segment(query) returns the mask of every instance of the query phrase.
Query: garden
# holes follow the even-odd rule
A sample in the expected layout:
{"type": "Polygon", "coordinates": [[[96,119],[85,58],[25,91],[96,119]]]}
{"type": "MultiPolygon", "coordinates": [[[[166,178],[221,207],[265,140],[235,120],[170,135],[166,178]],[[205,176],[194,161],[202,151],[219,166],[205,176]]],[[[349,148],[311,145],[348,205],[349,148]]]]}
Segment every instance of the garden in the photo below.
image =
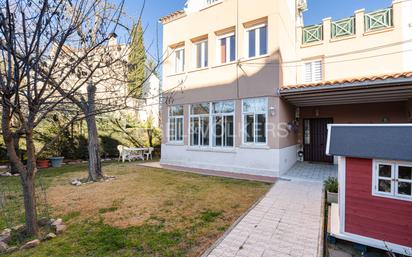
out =
{"type": "MultiPolygon", "coordinates": [[[[36,247],[28,250],[16,250],[9,256],[198,256],[214,243],[240,216],[268,191],[270,184],[207,176],[139,166],[136,162],[121,164],[114,162],[103,162],[103,169],[106,174],[117,179],[107,182],[86,184],[77,187],[70,184],[71,180],[83,176],[87,171],[86,164],[65,165],[60,168],[50,168],[39,171],[36,179],[44,189],[46,199],[38,202],[39,216],[45,215],[61,218],[67,226],[67,230],[56,238],[44,241],[36,247]]],[[[0,187],[17,190],[13,197],[22,198],[19,177],[0,177],[0,187]]],[[[24,221],[24,210],[22,205],[16,205],[14,211],[8,207],[7,211],[13,215],[14,224],[24,221]]],[[[11,218],[3,211],[0,217],[0,231],[6,227],[11,218]]],[[[16,237],[9,244],[21,244],[16,237]]]]}

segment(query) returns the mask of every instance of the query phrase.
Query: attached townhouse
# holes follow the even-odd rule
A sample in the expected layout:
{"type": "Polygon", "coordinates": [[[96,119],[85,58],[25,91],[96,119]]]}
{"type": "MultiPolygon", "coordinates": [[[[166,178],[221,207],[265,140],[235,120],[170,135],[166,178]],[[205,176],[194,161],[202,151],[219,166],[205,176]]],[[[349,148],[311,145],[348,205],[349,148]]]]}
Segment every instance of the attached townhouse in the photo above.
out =
{"type": "Polygon", "coordinates": [[[325,155],[328,123],[406,123],[412,121],[412,0],[394,0],[391,7],[373,12],[358,9],[352,17],[339,20],[325,19],[318,25],[304,26],[303,13],[307,8],[306,0],[188,0],[185,8],[160,19],[164,29],[163,46],[167,56],[163,69],[163,79],[164,101],[162,110],[163,138],[161,163],[171,165],[275,177],[281,176],[298,161],[337,162],[336,158],[325,155]]]}

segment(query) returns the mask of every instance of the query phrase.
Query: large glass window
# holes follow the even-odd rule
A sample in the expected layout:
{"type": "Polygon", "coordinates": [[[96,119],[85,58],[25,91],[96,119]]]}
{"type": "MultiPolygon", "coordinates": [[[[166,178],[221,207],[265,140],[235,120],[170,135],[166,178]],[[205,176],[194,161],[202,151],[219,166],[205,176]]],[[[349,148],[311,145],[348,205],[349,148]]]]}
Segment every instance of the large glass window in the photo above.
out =
{"type": "Polygon", "coordinates": [[[169,141],[172,142],[183,142],[183,118],[184,120],[183,106],[179,105],[180,106],[171,106],[169,109],[169,141]]]}
{"type": "Polygon", "coordinates": [[[218,39],[218,60],[221,64],[235,61],[236,55],[236,44],[235,35],[236,34],[232,33],[223,36],[218,39]]]}
{"type": "Polygon", "coordinates": [[[184,48],[179,48],[175,49],[175,73],[179,73],[184,71],[185,61],[185,53],[184,48]]]}
{"type": "Polygon", "coordinates": [[[407,199],[412,200],[412,164],[409,165],[397,162],[376,162],[374,169],[374,185],[373,190],[375,194],[385,196],[394,197],[400,199],[407,199]]]}
{"type": "Polygon", "coordinates": [[[213,147],[234,147],[234,114],[235,110],[233,101],[223,101],[221,102],[216,102],[212,104],[213,129],[213,147]]]}
{"type": "Polygon", "coordinates": [[[247,40],[248,44],[247,51],[247,55],[250,59],[251,58],[258,56],[266,55],[268,52],[268,44],[267,25],[265,24],[263,25],[258,26],[248,29],[247,30],[247,40]]]}
{"type": "Polygon", "coordinates": [[[202,41],[201,41],[194,44],[195,46],[195,50],[196,58],[195,56],[196,62],[196,68],[203,68],[208,66],[208,41],[206,40],[202,41]]]}
{"type": "Polygon", "coordinates": [[[243,114],[243,137],[244,143],[251,144],[249,143],[259,144],[263,144],[267,143],[266,135],[267,113],[267,104],[268,106],[267,98],[256,98],[252,99],[247,99],[243,100],[243,106],[242,110],[243,114]]]}
{"type": "Polygon", "coordinates": [[[190,119],[190,146],[209,146],[209,123],[210,103],[205,103],[203,104],[195,104],[191,106],[190,119]]]}

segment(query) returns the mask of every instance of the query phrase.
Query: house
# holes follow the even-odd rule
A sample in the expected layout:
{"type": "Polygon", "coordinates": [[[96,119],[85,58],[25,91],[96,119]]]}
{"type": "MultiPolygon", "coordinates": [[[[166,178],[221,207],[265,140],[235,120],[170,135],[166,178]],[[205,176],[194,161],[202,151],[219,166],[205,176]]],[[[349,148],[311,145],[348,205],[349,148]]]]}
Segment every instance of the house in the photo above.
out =
{"type": "Polygon", "coordinates": [[[334,124],[329,126],[327,154],[339,156],[339,198],[338,205],[333,204],[331,210],[331,236],[342,239],[385,250],[394,252],[408,256],[412,256],[412,130],[412,124],[334,124]]]}
{"type": "Polygon", "coordinates": [[[327,18],[317,25],[304,26],[303,13],[311,5],[304,0],[189,0],[183,10],[172,13],[160,20],[163,25],[163,47],[167,57],[163,67],[163,96],[162,119],[163,125],[162,164],[275,177],[281,176],[298,161],[337,163],[337,157],[326,155],[327,125],[334,123],[407,123],[412,121],[412,1],[394,0],[391,6],[385,9],[374,11],[356,10],[353,16],[339,20],[327,18]]]}

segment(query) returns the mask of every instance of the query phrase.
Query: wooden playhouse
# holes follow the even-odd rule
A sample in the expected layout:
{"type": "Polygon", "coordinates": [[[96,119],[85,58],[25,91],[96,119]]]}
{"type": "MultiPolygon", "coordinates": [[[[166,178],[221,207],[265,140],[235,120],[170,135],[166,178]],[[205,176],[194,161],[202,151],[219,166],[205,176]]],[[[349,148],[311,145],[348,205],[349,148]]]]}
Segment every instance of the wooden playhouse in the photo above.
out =
{"type": "Polygon", "coordinates": [[[412,124],[357,125],[351,124],[330,124],[328,130],[327,155],[338,156],[339,173],[338,177],[339,183],[339,199],[338,204],[333,204],[331,208],[331,220],[330,235],[336,238],[405,255],[412,256],[412,124]]]}

